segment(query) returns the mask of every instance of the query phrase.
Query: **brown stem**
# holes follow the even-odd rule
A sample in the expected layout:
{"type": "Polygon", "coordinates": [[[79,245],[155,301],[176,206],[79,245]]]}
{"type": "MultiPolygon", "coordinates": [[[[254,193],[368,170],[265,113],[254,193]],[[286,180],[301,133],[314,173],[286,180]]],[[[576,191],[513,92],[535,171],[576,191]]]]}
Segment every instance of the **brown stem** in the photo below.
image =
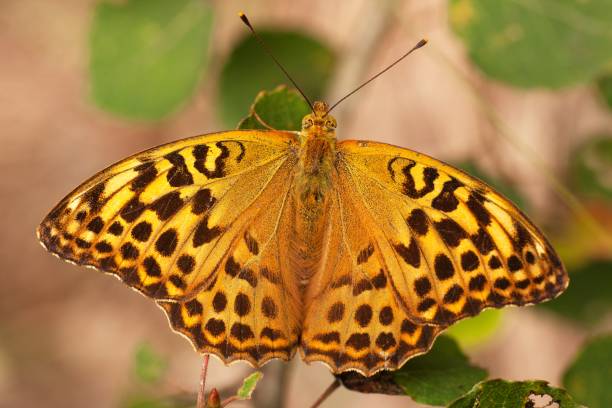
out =
{"type": "Polygon", "coordinates": [[[200,385],[197,398],[197,408],[206,408],[205,390],[205,386],[208,366],[209,360],[209,355],[207,354],[203,356],[203,360],[200,375],[200,385]]]}
{"type": "Polygon", "coordinates": [[[336,389],[340,387],[341,383],[336,378],[334,381],[323,393],[316,401],[311,407],[312,408],[316,408],[320,406],[336,389]]]}

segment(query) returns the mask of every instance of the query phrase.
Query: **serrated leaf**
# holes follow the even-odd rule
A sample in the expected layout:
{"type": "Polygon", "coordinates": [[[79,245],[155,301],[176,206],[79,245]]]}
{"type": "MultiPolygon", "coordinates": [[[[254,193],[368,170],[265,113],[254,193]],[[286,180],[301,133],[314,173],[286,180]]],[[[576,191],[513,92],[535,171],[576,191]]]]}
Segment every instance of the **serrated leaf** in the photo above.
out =
{"type": "Polygon", "coordinates": [[[89,68],[91,95],[96,104],[107,111],[127,118],[143,120],[158,120],[173,112],[193,94],[208,61],[208,50],[211,37],[213,13],[209,3],[198,0],[129,0],[121,2],[101,2],[96,5],[89,41],[90,47],[89,68]]]}
{"type": "Polygon", "coordinates": [[[477,384],[471,391],[448,406],[450,408],[578,408],[580,407],[565,390],[549,386],[547,382],[541,381],[510,382],[498,379],[484,382],[477,384]]]}
{"type": "Polygon", "coordinates": [[[272,91],[261,91],[256,97],[254,102],[251,106],[249,115],[240,122],[237,129],[266,129],[289,130],[300,130],[302,118],[311,111],[307,103],[297,91],[291,90],[283,86],[281,86],[272,91]]]}
{"type": "Polygon", "coordinates": [[[160,355],[147,343],[142,343],[137,346],[134,356],[134,371],[137,377],[142,381],[148,383],[154,383],[159,381],[166,372],[168,365],[167,359],[160,355]]]}
{"type": "Polygon", "coordinates": [[[563,383],[566,388],[577,400],[591,408],[607,408],[612,407],[612,335],[607,335],[592,340],[587,343],[579,353],[577,357],[565,373],[563,379],[563,383]]]}
{"type": "Polygon", "coordinates": [[[460,321],[451,326],[445,333],[447,335],[455,339],[461,347],[469,347],[480,344],[486,341],[495,333],[501,322],[503,311],[498,309],[488,309],[476,316],[466,319],[460,321]]]}
{"type": "Polygon", "coordinates": [[[239,399],[250,399],[252,394],[255,389],[257,384],[263,377],[263,373],[258,371],[245,378],[242,385],[237,392],[236,395],[239,399]]]}
{"type": "Polygon", "coordinates": [[[424,355],[416,357],[410,360],[400,369],[393,373],[393,379],[404,391],[408,395],[417,402],[433,405],[444,405],[454,400],[469,390],[478,382],[487,377],[487,370],[471,365],[467,357],[463,354],[454,340],[446,336],[440,336],[436,341],[431,351],[424,355]]]}
{"type": "MultiPolygon", "coordinates": [[[[220,79],[219,102],[220,116],[227,126],[233,126],[242,118],[256,96],[263,89],[272,89],[281,84],[289,83],[279,69],[251,35],[247,35],[235,46],[223,68],[220,79]]],[[[280,62],[312,101],[323,94],[335,65],[335,57],[331,50],[321,42],[310,36],[295,31],[267,30],[263,29],[258,32],[280,62]]]]}
{"type": "Polygon", "coordinates": [[[612,135],[603,135],[592,139],[577,148],[571,155],[572,159],[570,168],[573,190],[583,196],[594,199],[601,199],[612,201],[612,135]]]}
{"type": "Polygon", "coordinates": [[[451,0],[449,14],[452,27],[464,42],[472,61],[488,76],[516,86],[558,88],[583,82],[590,82],[607,70],[612,62],[612,24],[612,9],[608,0],[570,1],[544,0],[524,0],[502,1],[480,0],[451,0]]]}
{"type": "Polygon", "coordinates": [[[563,296],[557,298],[540,306],[543,309],[552,311],[583,325],[587,326],[596,324],[612,312],[612,299],[610,295],[612,291],[612,260],[593,260],[581,266],[570,270],[571,282],[563,296]]]}

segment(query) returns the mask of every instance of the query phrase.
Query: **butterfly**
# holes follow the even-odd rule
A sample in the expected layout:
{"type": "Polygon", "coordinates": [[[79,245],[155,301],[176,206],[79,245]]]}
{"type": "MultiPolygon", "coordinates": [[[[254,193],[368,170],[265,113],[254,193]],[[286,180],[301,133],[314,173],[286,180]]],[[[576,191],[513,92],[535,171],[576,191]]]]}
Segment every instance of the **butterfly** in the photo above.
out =
{"type": "Polygon", "coordinates": [[[306,362],[321,361],[336,374],[352,370],[368,377],[381,370],[395,370],[411,357],[428,351],[437,335],[456,321],[480,313],[484,308],[534,304],[553,298],[565,290],[569,279],[558,256],[541,232],[512,203],[480,181],[447,164],[410,150],[378,142],[336,139],[336,121],[324,102],[316,102],[298,132],[270,130],[239,130],[202,135],[162,145],[127,158],[98,173],[65,197],[44,219],[36,232],[45,249],[68,261],[110,273],[160,305],[174,330],[189,338],[198,352],[216,355],[226,363],[242,359],[257,367],[272,359],[290,360],[298,348],[306,362]]]}

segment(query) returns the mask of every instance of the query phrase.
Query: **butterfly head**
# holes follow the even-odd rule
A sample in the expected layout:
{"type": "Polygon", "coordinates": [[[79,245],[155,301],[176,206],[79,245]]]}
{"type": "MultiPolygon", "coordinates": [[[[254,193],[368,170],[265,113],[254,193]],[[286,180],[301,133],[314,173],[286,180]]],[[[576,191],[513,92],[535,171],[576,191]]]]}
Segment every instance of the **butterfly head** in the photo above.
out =
{"type": "Polygon", "coordinates": [[[313,105],[313,112],[305,116],[302,121],[302,132],[329,133],[334,133],[337,126],[336,118],[328,114],[329,105],[324,102],[316,101],[313,105]]]}

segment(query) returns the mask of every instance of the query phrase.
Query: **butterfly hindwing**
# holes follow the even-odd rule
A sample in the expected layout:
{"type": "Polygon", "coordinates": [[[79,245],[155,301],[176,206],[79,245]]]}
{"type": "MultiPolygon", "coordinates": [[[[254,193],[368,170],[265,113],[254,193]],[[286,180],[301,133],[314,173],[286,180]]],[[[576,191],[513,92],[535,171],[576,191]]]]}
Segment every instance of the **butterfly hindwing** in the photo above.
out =
{"type": "Polygon", "coordinates": [[[91,266],[116,275],[129,285],[153,298],[175,300],[190,299],[203,287],[210,286],[215,271],[225,258],[227,247],[238,238],[232,235],[232,226],[239,217],[243,224],[249,221],[240,215],[247,210],[281,169],[287,169],[287,162],[295,159],[296,135],[284,132],[234,131],[194,137],[154,148],[126,159],[97,174],[63,199],[42,222],[38,230],[39,239],[49,251],[77,264],[91,266]]]}
{"type": "Polygon", "coordinates": [[[567,275],[555,252],[541,233],[514,205],[481,182],[450,166],[416,152],[380,143],[355,141],[345,141],[338,144],[337,170],[340,174],[338,182],[346,184],[347,196],[359,197],[364,209],[359,216],[374,221],[371,234],[384,248],[388,276],[396,299],[414,322],[447,326],[457,320],[477,313],[486,307],[501,307],[509,304],[522,305],[540,302],[554,297],[565,289],[568,282],[567,275]]]}

